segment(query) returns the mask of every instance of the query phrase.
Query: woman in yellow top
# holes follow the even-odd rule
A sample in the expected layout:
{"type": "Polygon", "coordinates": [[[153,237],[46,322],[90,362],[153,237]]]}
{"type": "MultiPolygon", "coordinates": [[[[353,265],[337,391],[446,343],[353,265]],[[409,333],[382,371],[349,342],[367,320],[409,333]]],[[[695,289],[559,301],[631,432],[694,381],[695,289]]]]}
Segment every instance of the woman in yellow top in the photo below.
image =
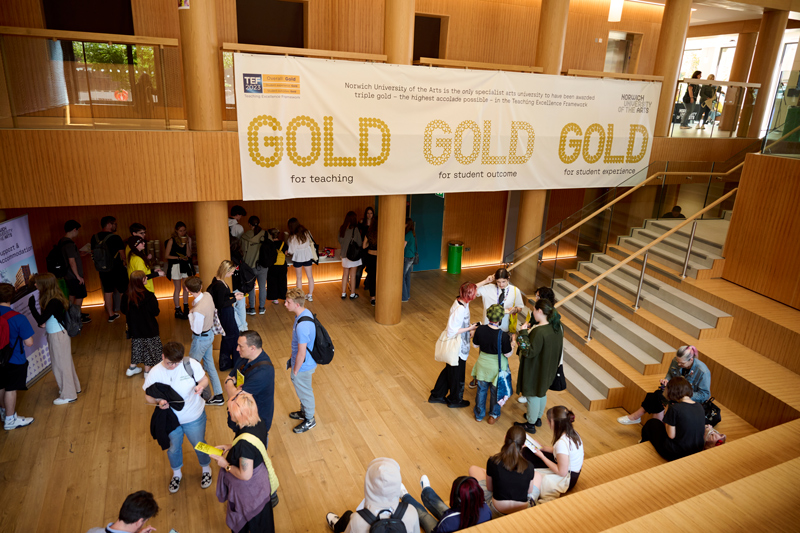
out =
{"type": "Polygon", "coordinates": [[[145,273],[146,279],[145,288],[151,292],[154,292],[153,278],[166,275],[158,266],[153,264],[151,258],[149,260],[145,251],[146,245],[145,240],[138,236],[133,236],[129,238],[127,243],[130,249],[127,258],[127,269],[129,278],[133,271],[139,270],[145,273]]]}

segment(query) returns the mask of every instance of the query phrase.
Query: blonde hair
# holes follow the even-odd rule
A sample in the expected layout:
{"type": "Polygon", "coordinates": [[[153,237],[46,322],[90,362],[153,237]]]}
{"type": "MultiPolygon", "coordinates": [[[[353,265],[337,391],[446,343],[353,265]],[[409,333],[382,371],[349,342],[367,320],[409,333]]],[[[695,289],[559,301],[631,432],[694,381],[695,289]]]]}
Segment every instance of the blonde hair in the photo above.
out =
{"type": "Polygon", "coordinates": [[[225,277],[231,272],[235,269],[235,265],[229,260],[223,260],[220,264],[216,274],[217,279],[224,281],[225,277]]]}
{"type": "Polygon", "coordinates": [[[57,300],[63,305],[64,309],[68,309],[69,303],[58,285],[56,277],[51,273],[44,273],[35,275],[35,283],[40,292],[39,300],[42,313],[50,300],[57,300]]]}
{"type": "Polygon", "coordinates": [[[305,295],[302,289],[297,287],[288,290],[286,294],[286,300],[293,300],[297,305],[304,306],[305,299],[305,295]]]}
{"type": "Polygon", "coordinates": [[[239,428],[250,427],[254,426],[261,420],[258,413],[257,405],[252,394],[242,391],[232,398],[229,402],[228,409],[232,420],[236,423],[239,428]]]}

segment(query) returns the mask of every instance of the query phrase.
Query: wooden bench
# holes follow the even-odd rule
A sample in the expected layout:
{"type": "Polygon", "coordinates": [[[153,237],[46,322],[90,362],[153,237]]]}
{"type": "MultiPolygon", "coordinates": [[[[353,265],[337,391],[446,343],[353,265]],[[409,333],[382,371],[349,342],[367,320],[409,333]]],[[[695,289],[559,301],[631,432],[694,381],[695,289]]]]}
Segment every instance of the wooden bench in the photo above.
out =
{"type": "Polygon", "coordinates": [[[585,460],[578,482],[570,493],[570,495],[580,491],[658,466],[667,462],[656,452],[651,443],[647,442],[625,448],[594,457],[585,460]]]}
{"type": "Polygon", "coordinates": [[[533,531],[542,532],[552,531],[559,533],[572,530],[585,532],[605,530],[639,518],[800,457],[800,420],[796,420],[685,458],[658,466],[583,490],[557,500],[477,526],[477,532],[533,531]]]}

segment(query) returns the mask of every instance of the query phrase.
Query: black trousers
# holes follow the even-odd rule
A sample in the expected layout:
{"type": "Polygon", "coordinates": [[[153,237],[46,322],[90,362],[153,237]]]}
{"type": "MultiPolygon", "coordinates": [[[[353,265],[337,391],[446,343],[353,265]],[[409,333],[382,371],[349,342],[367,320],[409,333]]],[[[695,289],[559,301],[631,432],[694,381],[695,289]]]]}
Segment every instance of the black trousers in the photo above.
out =
{"type": "Polygon", "coordinates": [[[463,390],[465,379],[465,369],[466,361],[459,357],[459,364],[456,366],[446,365],[440,373],[434,386],[431,391],[431,395],[436,398],[445,398],[450,403],[455,403],[460,401],[463,396],[463,390]]]}
{"type": "Polygon", "coordinates": [[[365,252],[362,256],[362,262],[367,273],[367,276],[364,282],[364,288],[369,291],[370,297],[374,299],[376,292],[377,256],[369,254],[365,252]]]}
{"type": "Polygon", "coordinates": [[[644,408],[645,412],[649,414],[657,414],[664,411],[667,401],[661,389],[658,389],[654,392],[646,394],[645,398],[641,404],[641,407],[644,408]]]}
{"type": "Polygon", "coordinates": [[[339,520],[335,525],[333,529],[334,533],[343,533],[347,528],[349,524],[351,516],[353,512],[348,510],[341,516],[339,520]]]}
{"type": "Polygon", "coordinates": [[[248,522],[238,533],[275,533],[273,509],[271,502],[268,500],[261,512],[248,522]]]}
{"type": "Polygon", "coordinates": [[[682,455],[676,454],[671,450],[666,447],[669,440],[666,430],[665,424],[660,420],[653,418],[646,422],[642,429],[642,442],[651,442],[656,450],[665,460],[670,461],[680,458],[682,455]]]}
{"type": "Polygon", "coordinates": [[[222,308],[218,312],[219,320],[225,332],[220,344],[219,361],[220,367],[224,368],[232,366],[239,357],[237,348],[239,332],[235,317],[234,311],[232,306],[222,308]]]}

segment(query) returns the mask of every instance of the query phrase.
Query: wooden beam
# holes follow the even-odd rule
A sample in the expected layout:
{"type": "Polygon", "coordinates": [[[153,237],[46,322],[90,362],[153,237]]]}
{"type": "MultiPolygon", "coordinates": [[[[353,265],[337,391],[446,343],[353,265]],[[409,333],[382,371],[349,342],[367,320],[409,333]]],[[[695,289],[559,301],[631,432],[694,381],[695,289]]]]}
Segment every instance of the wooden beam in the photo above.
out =
{"type": "Polygon", "coordinates": [[[704,79],[690,78],[684,78],[678,82],[696,85],[715,85],[737,87],[758,88],[762,87],[760,83],[750,83],[742,82],[704,79]]]}
{"type": "Polygon", "coordinates": [[[245,52],[263,54],[284,55],[338,59],[383,62],[387,61],[387,56],[383,54],[371,54],[312,49],[272,46],[232,43],[227,43],[223,42],[221,50],[225,51],[238,52],[245,52]]]}
{"type": "Polygon", "coordinates": [[[566,75],[575,76],[579,76],[601,78],[608,78],[634,80],[645,81],[659,81],[663,82],[664,76],[634,74],[630,73],[620,73],[597,71],[592,71],[576,69],[569,69],[566,75]]]}
{"type": "Polygon", "coordinates": [[[63,40],[71,41],[98,42],[120,44],[151,45],[170,46],[177,47],[179,43],[178,39],[114,34],[81,32],[54,30],[0,26],[0,35],[11,35],[63,40]]]}
{"type": "Polygon", "coordinates": [[[477,70],[483,70],[506,71],[519,72],[540,73],[543,71],[542,67],[538,67],[518,65],[501,64],[444,59],[421,57],[418,62],[419,65],[428,66],[472,69],[477,70]]]}

